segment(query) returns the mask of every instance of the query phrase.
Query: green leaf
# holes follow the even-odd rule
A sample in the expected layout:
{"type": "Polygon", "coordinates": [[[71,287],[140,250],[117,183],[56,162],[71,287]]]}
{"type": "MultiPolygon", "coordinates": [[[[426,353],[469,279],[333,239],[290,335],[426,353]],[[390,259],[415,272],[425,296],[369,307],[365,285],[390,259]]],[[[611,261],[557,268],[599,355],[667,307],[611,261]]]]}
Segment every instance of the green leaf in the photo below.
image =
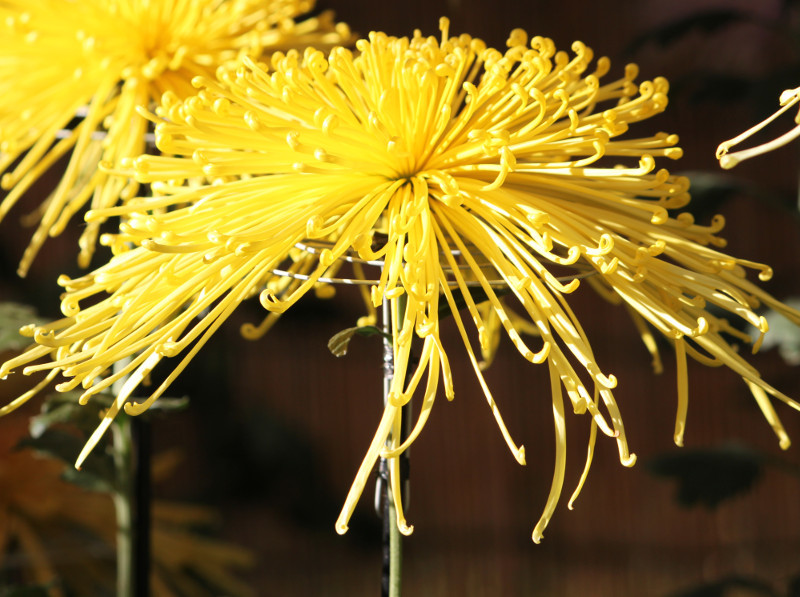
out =
{"type": "MultiPolygon", "coordinates": [[[[40,414],[30,418],[29,431],[32,436],[36,437],[54,425],[67,424],[76,427],[87,439],[97,426],[103,411],[111,405],[114,399],[113,395],[101,393],[94,395],[86,405],[79,405],[80,390],[61,393],[54,393],[46,396],[40,414]]],[[[160,397],[142,416],[148,417],[148,413],[154,412],[164,413],[183,410],[189,405],[189,398],[160,397]]]]}
{"type": "Polygon", "coordinates": [[[31,339],[19,334],[19,329],[24,326],[32,323],[40,324],[45,321],[38,317],[35,310],[30,306],[22,304],[10,302],[0,302],[0,351],[7,350],[20,350],[32,343],[31,339]]]}
{"type": "Polygon", "coordinates": [[[54,428],[49,428],[42,431],[37,437],[25,437],[16,445],[16,449],[31,449],[47,456],[55,458],[64,462],[68,465],[61,477],[67,481],[90,490],[104,492],[109,492],[114,490],[116,486],[116,477],[113,458],[108,454],[95,450],[86,458],[80,471],[74,470],[73,465],[85,443],[85,438],[62,429],[54,428]]]}
{"type": "Polygon", "coordinates": [[[189,406],[190,400],[188,396],[178,398],[172,397],[159,397],[143,414],[137,416],[145,416],[151,412],[173,412],[185,410],[189,406]]]}
{"type": "Polygon", "coordinates": [[[664,454],[653,459],[646,466],[655,475],[676,479],[677,483],[677,500],[682,506],[689,507],[700,504],[710,508],[716,507],[720,502],[749,490],[761,474],[765,459],[760,453],[738,444],[728,444],[723,446],[693,450],[681,450],[664,454]]]}
{"type": "MultiPolygon", "coordinates": [[[[776,311],[771,309],[763,313],[769,326],[769,332],[765,335],[761,350],[766,350],[776,346],[780,355],[789,365],[800,365],[800,327],[795,324],[776,311]]],[[[796,309],[800,306],[800,297],[791,297],[784,301],[787,305],[796,309]]]]}
{"type": "Polygon", "coordinates": [[[107,394],[97,394],[85,405],[79,405],[80,390],[62,393],[56,393],[45,396],[40,414],[30,418],[29,433],[36,438],[55,425],[62,424],[69,424],[78,429],[86,439],[96,427],[100,418],[102,411],[109,407],[114,398],[107,394]]]}
{"type": "Polygon", "coordinates": [[[335,356],[340,357],[345,356],[349,348],[349,344],[353,337],[357,335],[366,337],[379,335],[385,338],[391,339],[391,335],[386,333],[382,329],[375,326],[360,326],[345,329],[337,333],[328,340],[328,348],[335,356]]]}
{"type": "Polygon", "coordinates": [[[82,469],[78,470],[71,466],[64,469],[61,477],[64,481],[90,491],[105,493],[115,493],[117,485],[113,475],[113,464],[110,465],[110,470],[89,470],[93,468],[91,463],[85,462],[82,469]]]}

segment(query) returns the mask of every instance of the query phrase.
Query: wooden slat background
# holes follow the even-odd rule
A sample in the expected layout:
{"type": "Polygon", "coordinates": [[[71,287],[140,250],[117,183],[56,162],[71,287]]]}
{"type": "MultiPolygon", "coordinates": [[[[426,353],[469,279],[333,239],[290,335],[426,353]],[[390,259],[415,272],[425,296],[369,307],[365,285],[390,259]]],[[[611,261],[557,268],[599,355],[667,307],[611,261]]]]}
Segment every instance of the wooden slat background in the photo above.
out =
{"type": "MultiPolygon", "coordinates": [[[[528,466],[519,467],[505,448],[455,332],[446,330],[446,340],[456,377],[456,399],[450,404],[441,397],[426,429],[412,449],[412,495],[408,518],[417,529],[405,543],[405,595],[665,596],[730,575],[756,575],[781,590],[800,569],[799,480],[771,468],[753,490],[714,509],[677,507],[673,484],[648,473],[647,460],[670,450],[676,402],[675,366],[669,350],[664,352],[665,373],[654,378],[647,354],[623,311],[601,303],[585,288],[575,296],[576,306],[602,365],[621,381],[616,393],[639,464],[629,470],[619,465],[614,442],[600,438],[593,470],[574,512],[560,504],[540,546],[529,538],[547,495],[553,467],[553,433],[547,370],[525,364],[507,340],[487,377],[513,434],[527,448],[528,466]]],[[[343,289],[333,301],[307,301],[288,314],[265,339],[251,344],[238,337],[238,324],[260,318],[258,304],[243,307],[198,357],[173,393],[188,393],[194,399],[188,411],[156,422],[155,435],[159,449],[181,448],[185,457],[178,475],[158,489],[161,496],[209,503],[221,509],[223,536],[253,550],[260,562],[250,576],[258,595],[378,595],[380,567],[379,524],[365,494],[348,535],[336,536],[333,523],[380,415],[380,347],[377,339],[357,339],[349,355],[339,360],[326,351],[326,339],[361,315],[357,294],[343,289]]],[[[377,28],[399,36],[417,28],[436,36],[439,15],[451,16],[451,33],[467,32],[501,48],[510,28],[552,37],[563,50],[577,38],[611,59],[616,74],[629,59],[640,63],[643,79],[663,74],[673,81],[701,66],[756,74],[785,60],[782,48],[756,27],[737,27],[715,35],[693,34],[666,53],[651,43],[632,56],[624,55],[628,43],[643,32],[701,7],[744,8],[767,17],[776,14],[778,2],[691,2],[687,0],[528,2],[521,0],[418,0],[379,4],[357,0],[324,3],[361,33],[377,28]]],[[[797,447],[783,454],[743,384],[728,370],[709,371],[694,363],[690,367],[691,392],[686,448],[738,441],[795,463],[800,462],[797,447]]],[[[767,288],[781,298],[799,292],[800,234],[787,212],[743,194],[722,206],[731,253],[775,265],[776,276],[767,288]]],[[[741,106],[690,102],[687,94],[676,94],[667,113],[653,122],[654,129],[680,133],[687,156],[671,170],[717,170],[714,153],[717,144],[755,123],[756,115],[741,106]]],[[[4,265],[3,298],[34,298],[42,309],[56,315],[56,273],[73,270],[71,238],[54,240],[24,283],[11,275],[25,237],[10,220],[0,226],[4,265]]],[[[797,178],[797,152],[789,148],[741,168],[734,173],[790,198],[797,178]]],[[[582,471],[588,427],[585,418],[568,414],[569,464],[565,493],[567,498],[582,471]]],[[[792,396],[800,397],[799,375],[771,352],[753,358],[768,379],[792,396]]],[[[800,414],[777,406],[793,438],[800,442],[800,414]]]]}

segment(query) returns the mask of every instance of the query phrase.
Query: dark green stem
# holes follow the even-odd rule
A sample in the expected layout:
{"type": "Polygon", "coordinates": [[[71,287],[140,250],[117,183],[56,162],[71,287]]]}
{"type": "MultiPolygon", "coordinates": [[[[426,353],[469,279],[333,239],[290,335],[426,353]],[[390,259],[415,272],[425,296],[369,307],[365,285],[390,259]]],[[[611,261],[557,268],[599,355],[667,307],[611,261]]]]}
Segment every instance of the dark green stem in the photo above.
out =
{"type": "MultiPolygon", "coordinates": [[[[380,497],[384,522],[384,528],[382,597],[400,597],[401,593],[402,559],[402,537],[396,522],[396,509],[391,489],[390,478],[387,461],[382,458],[380,466],[380,497]]],[[[384,405],[386,404],[394,375],[393,341],[392,326],[392,314],[391,303],[387,300],[383,301],[383,322],[384,328],[388,333],[384,338],[384,405]]],[[[398,328],[401,325],[405,308],[405,296],[395,299],[395,324],[398,328]]],[[[410,411],[408,405],[402,409],[404,420],[410,411]]],[[[401,463],[399,474],[404,477],[405,468],[401,463]]],[[[401,431],[399,441],[403,441],[405,431],[401,431]]],[[[400,458],[407,459],[409,454],[405,453],[400,458]]]]}
{"type": "Polygon", "coordinates": [[[134,556],[134,502],[132,478],[133,446],[129,418],[121,414],[111,426],[114,445],[113,449],[117,482],[113,497],[116,516],[117,534],[117,597],[133,597],[134,575],[134,568],[133,564],[134,556]]]}

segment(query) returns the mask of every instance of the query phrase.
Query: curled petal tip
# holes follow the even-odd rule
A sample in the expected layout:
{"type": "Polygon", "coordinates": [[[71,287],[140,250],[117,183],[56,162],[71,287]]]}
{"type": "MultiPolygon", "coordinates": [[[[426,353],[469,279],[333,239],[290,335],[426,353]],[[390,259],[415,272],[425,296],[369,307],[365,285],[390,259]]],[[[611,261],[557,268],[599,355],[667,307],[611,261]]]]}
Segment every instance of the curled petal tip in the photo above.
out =
{"type": "Polygon", "coordinates": [[[720,167],[724,169],[730,169],[734,168],[738,164],[740,160],[733,154],[720,155],[719,159],[720,167]]]}
{"type": "Polygon", "coordinates": [[[693,337],[705,335],[709,330],[709,324],[706,318],[700,316],[697,320],[697,327],[693,331],[692,335],[693,337]]]}
{"type": "Polygon", "coordinates": [[[343,535],[347,532],[349,528],[347,524],[343,523],[337,522],[335,526],[336,531],[338,535],[343,535]]]}
{"type": "Polygon", "coordinates": [[[548,357],[550,353],[551,348],[551,344],[549,341],[545,341],[542,346],[541,350],[533,355],[532,362],[536,364],[540,364],[544,362],[548,357]]]}
{"type": "Polygon", "coordinates": [[[608,389],[613,389],[617,387],[618,382],[616,377],[612,374],[606,376],[598,373],[595,378],[598,383],[602,386],[608,389]]]}

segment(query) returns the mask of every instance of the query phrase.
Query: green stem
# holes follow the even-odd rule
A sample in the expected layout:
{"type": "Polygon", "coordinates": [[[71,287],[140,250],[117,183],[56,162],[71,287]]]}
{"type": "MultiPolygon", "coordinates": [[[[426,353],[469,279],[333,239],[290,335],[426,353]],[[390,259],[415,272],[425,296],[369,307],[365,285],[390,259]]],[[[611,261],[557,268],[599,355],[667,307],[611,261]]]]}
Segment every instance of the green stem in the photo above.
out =
{"type": "MultiPolygon", "coordinates": [[[[386,506],[384,510],[385,524],[388,529],[388,547],[389,551],[388,564],[388,586],[384,585],[384,590],[388,590],[387,597],[400,597],[401,593],[402,561],[402,536],[396,523],[396,509],[388,475],[383,481],[383,490],[385,494],[386,506]]],[[[383,307],[383,324],[390,337],[384,339],[384,406],[387,401],[394,373],[392,321],[392,311],[390,301],[384,300],[383,307]]],[[[405,295],[392,300],[395,306],[394,313],[394,324],[399,328],[402,324],[406,304],[405,295]]],[[[404,437],[397,438],[402,442],[404,437]]],[[[408,404],[403,410],[409,409],[408,404]]]]}
{"type": "Polygon", "coordinates": [[[131,480],[132,470],[132,440],[129,418],[123,415],[116,418],[111,426],[114,446],[113,450],[117,483],[116,489],[113,494],[113,501],[115,509],[117,530],[117,597],[133,597],[134,576],[133,563],[134,551],[133,547],[134,543],[133,513],[134,503],[131,480]]]}
{"type": "Polygon", "coordinates": [[[396,510],[390,491],[389,498],[388,515],[390,519],[389,535],[390,545],[390,558],[389,593],[389,597],[400,597],[401,593],[402,551],[402,537],[396,522],[396,510]]]}

